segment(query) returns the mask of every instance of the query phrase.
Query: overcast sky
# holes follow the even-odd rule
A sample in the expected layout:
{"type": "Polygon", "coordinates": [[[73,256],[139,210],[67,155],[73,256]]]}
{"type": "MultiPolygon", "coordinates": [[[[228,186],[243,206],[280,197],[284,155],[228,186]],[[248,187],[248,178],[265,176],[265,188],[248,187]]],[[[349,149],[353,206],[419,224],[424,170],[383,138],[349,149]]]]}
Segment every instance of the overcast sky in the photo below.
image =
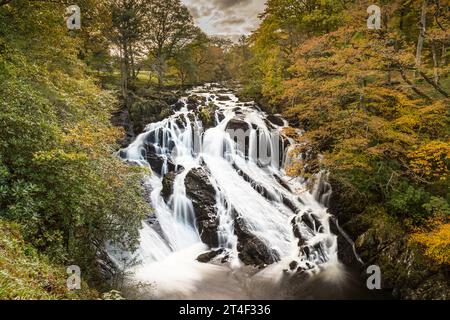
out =
{"type": "Polygon", "coordinates": [[[265,4],[266,0],[181,0],[190,10],[198,26],[205,32],[210,35],[216,35],[229,37],[234,39],[243,34],[248,34],[258,26],[259,22],[258,15],[264,11],[265,4]]]}

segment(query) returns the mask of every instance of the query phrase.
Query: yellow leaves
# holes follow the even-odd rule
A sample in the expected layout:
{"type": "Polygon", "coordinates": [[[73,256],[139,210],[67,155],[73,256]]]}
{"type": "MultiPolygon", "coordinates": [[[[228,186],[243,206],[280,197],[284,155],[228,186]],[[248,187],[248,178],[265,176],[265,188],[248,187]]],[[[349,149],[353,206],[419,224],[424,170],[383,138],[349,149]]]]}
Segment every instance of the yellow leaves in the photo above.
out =
{"type": "Polygon", "coordinates": [[[413,172],[423,178],[435,180],[446,180],[449,174],[450,152],[450,142],[432,141],[420,147],[416,151],[408,153],[408,157],[410,160],[410,165],[413,172]]]}
{"type": "Polygon", "coordinates": [[[430,232],[420,231],[416,233],[411,236],[411,241],[420,245],[424,247],[425,251],[425,255],[439,263],[449,265],[450,263],[450,223],[444,224],[439,224],[435,229],[430,232]]]}
{"type": "Polygon", "coordinates": [[[109,152],[111,145],[114,145],[117,140],[122,136],[122,132],[117,128],[102,124],[92,124],[85,121],[82,121],[68,131],[63,138],[63,142],[68,146],[85,152],[94,156],[96,156],[100,153],[109,152]]]}
{"type": "Polygon", "coordinates": [[[88,158],[87,154],[83,153],[68,153],[63,150],[57,149],[55,150],[47,151],[43,151],[35,153],[33,159],[36,163],[41,163],[57,161],[67,161],[71,162],[78,161],[83,161],[88,159],[88,158]]]}

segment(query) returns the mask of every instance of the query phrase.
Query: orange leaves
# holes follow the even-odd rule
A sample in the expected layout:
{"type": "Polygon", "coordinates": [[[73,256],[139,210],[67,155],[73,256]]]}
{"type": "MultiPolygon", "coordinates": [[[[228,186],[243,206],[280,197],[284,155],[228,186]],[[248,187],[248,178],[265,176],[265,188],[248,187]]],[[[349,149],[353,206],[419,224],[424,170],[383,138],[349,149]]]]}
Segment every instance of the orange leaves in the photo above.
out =
{"type": "Polygon", "coordinates": [[[417,175],[428,180],[443,180],[448,179],[450,162],[450,142],[433,141],[420,147],[416,151],[408,153],[408,157],[410,160],[410,165],[413,172],[417,175]]]}
{"type": "Polygon", "coordinates": [[[439,224],[437,228],[430,232],[423,231],[412,234],[411,241],[420,245],[424,247],[425,251],[425,255],[432,259],[441,264],[450,264],[450,223],[444,224],[439,224]]]}

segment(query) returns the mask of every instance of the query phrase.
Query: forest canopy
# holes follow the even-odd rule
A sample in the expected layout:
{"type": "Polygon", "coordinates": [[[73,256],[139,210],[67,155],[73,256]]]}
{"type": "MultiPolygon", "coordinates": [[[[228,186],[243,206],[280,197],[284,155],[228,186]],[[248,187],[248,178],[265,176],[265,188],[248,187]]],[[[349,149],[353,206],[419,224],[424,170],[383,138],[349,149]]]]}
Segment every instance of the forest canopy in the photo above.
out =
{"type": "MultiPolygon", "coordinates": [[[[286,170],[289,176],[313,180],[319,173],[327,173],[334,190],[330,213],[338,213],[343,225],[358,217],[399,227],[411,247],[417,248],[437,266],[450,265],[450,6],[448,0],[412,0],[374,1],[381,9],[381,28],[375,31],[367,27],[369,1],[325,0],[268,0],[258,28],[235,42],[223,37],[208,35],[197,26],[188,8],[179,0],[76,0],[82,12],[82,27],[78,30],[68,30],[64,17],[67,1],[0,0],[0,252],[0,267],[9,272],[0,274],[0,298],[64,298],[97,297],[95,290],[86,289],[79,296],[66,293],[64,267],[74,263],[82,268],[88,285],[101,291],[106,267],[101,262],[108,244],[131,252],[137,248],[142,220],[151,214],[142,180],[151,171],[125,164],[117,155],[126,134],[133,139],[152,121],[161,120],[171,114],[179,92],[193,86],[213,82],[239,83],[237,96],[249,101],[254,100],[268,114],[281,114],[291,125],[283,132],[298,146],[289,154],[293,161],[286,170]],[[118,114],[126,114],[132,123],[126,132],[111,119],[118,114]],[[35,282],[27,275],[38,264],[39,276],[35,282]],[[28,296],[16,285],[23,280],[29,289],[28,296]],[[14,264],[12,251],[17,251],[22,268],[14,264]],[[51,278],[49,286],[43,274],[51,278]]],[[[213,119],[205,106],[203,117],[213,119]]]]}
{"type": "Polygon", "coordinates": [[[382,22],[380,31],[367,29],[367,8],[372,3],[365,1],[316,1],[270,0],[262,17],[262,24],[243,45],[246,49],[245,66],[239,74],[244,87],[244,93],[255,98],[270,111],[282,113],[292,124],[305,130],[305,135],[292,135],[301,145],[295,155],[298,159],[289,170],[291,175],[311,176],[321,171],[329,171],[335,185],[339,185],[340,211],[350,216],[363,212],[383,210],[402,224],[411,233],[416,234],[412,239],[427,247],[427,254],[443,263],[450,263],[448,225],[450,216],[449,205],[450,134],[449,117],[450,71],[449,60],[450,30],[450,9],[448,1],[379,1],[382,22]]]}

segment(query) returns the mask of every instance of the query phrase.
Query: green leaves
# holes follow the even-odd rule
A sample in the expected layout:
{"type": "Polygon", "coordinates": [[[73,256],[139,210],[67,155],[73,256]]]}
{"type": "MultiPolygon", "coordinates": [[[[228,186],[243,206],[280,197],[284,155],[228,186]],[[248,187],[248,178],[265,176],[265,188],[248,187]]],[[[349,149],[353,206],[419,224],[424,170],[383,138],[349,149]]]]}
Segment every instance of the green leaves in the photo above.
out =
{"type": "MultiPolygon", "coordinates": [[[[15,1],[12,5],[0,7],[0,49],[0,54],[0,218],[18,223],[23,227],[21,233],[27,242],[48,255],[52,261],[60,263],[72,262],[80,266],[89,278],[97,273],[96,255],[107,241],[118,242],[126,249],[133,249],[137,241],[142,218],[149,210],[142,196],[142,172],[128,167],[112,154],[117,148],[115,142],[122,132],[110,124],[111,111],[118,105],[112,93],[100,89],[86,73],[84,62],[78,57],[80,38],[67,35],[62,15],[64,7],[58,4],[43,2],[15,1]],[[23,7],[19,10],[19,2],[23,7]]],[[[101,5],[87,0],[82,3],[85,11],[91,6],[101,5]]]]}

